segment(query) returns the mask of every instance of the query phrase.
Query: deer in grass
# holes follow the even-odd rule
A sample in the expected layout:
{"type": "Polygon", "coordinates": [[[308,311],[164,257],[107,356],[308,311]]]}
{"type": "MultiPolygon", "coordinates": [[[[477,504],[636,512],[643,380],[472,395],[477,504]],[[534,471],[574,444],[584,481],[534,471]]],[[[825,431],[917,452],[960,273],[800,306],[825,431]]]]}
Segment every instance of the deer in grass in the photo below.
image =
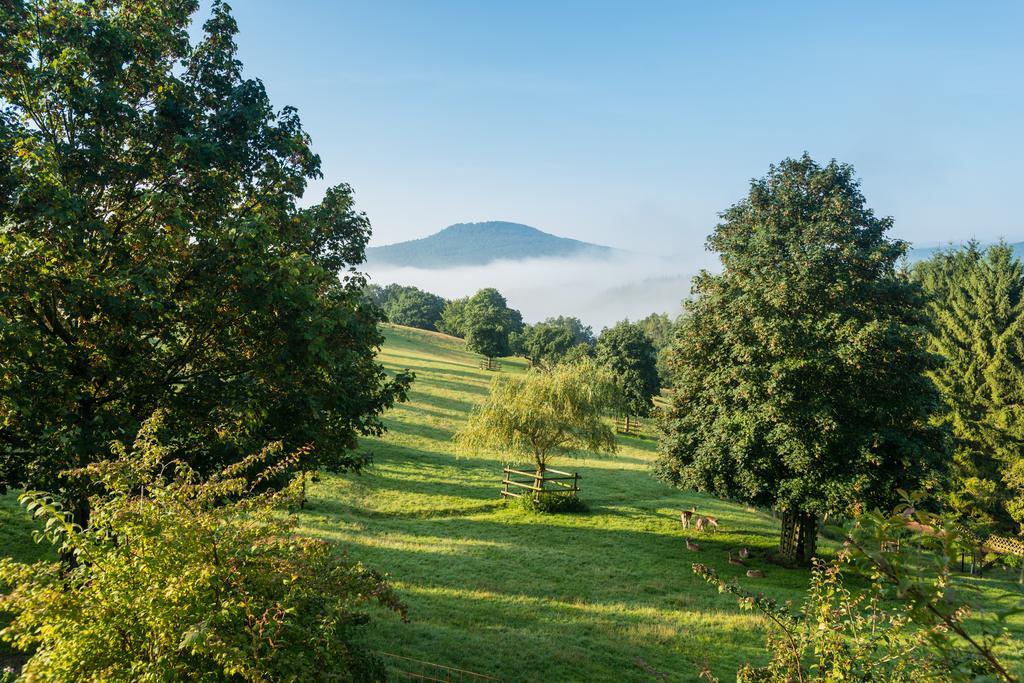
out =
{"type": "Polygon", "coordinates": [[[680,514],[680,520],[684,529],[688,529],[690,526],[691,520],[696,512],[696,507],[697,506],[693,505],[690,510],[683,510],[680,514]]]}
{"type": "Polygon", "coordinates": [[[685,542],[687,550],[694,552],[699,552],[701,549],[700,545],[695,542],[692,542],[689,538],[685,538],[685,542]]]}
{"type": "Polygon", "coordinates": [[[703,526],[705,526],[716,532],[717,532],[719,525],[718,519],[716,517],[708,515],[709,516],[704,516],[703,521],[704,522],[703,526]]]}

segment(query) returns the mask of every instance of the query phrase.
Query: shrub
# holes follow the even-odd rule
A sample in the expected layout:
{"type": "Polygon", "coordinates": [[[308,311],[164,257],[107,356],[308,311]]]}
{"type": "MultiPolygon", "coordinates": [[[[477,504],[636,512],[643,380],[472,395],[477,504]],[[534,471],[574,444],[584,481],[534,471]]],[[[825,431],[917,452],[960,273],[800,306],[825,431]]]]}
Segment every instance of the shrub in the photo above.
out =
{"type": "MultiPolygon", "coordinates": [[[[815,561],[807,599],[798,610],[720,578],[715,570],[702,564],[693,564],[693,571],[723,592],[737,596],[740,608],[762,612],[774,625],[766,646],[772,657],[765,667],[743,666],[735,676],[740,682],[841,681],[885,682],[1015,680],[995,653],[1006,637],[1004,619],[1015,610],[985,615],[973,613],[954,577],[952,567],[961,540],[951,524],[909,506],[891,517],[868,512],[854,523],[841,550],[829,561],[815,561]],[[856,593],[847,588],[844,576],[849,573],[868,584],[866,590],[856,593]]],[[[706,669],[701,676],[708,680],[718,680],[706,669]]]]}
{"type": "Polygon", "coordinates": [[[78,472],[102,490],[90,498],[92,513],[89,528],[80,528],[53,497],[32,491],[20,497],[28,512],[46,523],[40,535],[58,548],[66,562],[19,563],[9,559],[0,560],[0,584],[11,587],[0,599],[0,611],[14,616],[0,636],[20,650],[33,652],[22,672],[25,679],[42,681],[289,680],[380,680],[383,665],[357,641],[357,633],[368,618],[362,608],[374,601],[405,616],[405,609],[381,575],[343,558],[326,542],[296,535],[293,518],[279,512],[299,495],[298,479],[282,490],[259,492],[265,481],[302,460],[303,452],[282,456],[280,446],[273,446],[204,480],[183,462],[171,461],[155,437],[157,420],[150,420],[141,431],[132,453],[117,445],[114,460],[93,464],[78,472]]]}
{"type": "Polygon", "coordinates": [[[547,514],[570,513],[585,513],[589,511],[588,505],[575,494],[565,494],[553,492],[539,493],[536,498],[528,495],[524,495],[515,500],[515,504],[523,510],[533,513],[547,514]]]}

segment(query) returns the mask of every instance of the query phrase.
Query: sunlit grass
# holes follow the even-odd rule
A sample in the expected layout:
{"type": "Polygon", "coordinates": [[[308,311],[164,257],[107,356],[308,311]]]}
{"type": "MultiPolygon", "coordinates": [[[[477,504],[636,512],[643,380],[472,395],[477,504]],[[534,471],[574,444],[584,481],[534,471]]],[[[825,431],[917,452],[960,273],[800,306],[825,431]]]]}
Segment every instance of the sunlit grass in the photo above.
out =
{"type": "MultiPolygon", "coordinates": [[[[478,369],[478,358],[464,351],[462,342],[445,335],[389,326],[381,359],[391,372],[408,367],[418,374],[408,402],[395,408],[385,418],[390,432],[381,439],[365,439],[362,447],[373,454],[375,465],[360,475],[325,475],[312,489],[308,508],[301,513],[302,531],[332,540],[353,557],[388,573],[410,608],[410,624],[401,624],[392,614],[377,614],[368,635],[374,648],[511,680],[651,681],[635,662],[637,656],[675,681],[694,680],[705,661],[726,681],[742,661],[764,662],[765,621],[717,593],[691,572],[690,565],[697,560],[714,566],[726,577],[740,577],[743,571],[726,563],[726,552],[747,546],[755,556],[750,565],[765,570],[766,579],[742,581],[779,599],[801,600],[807,585],[807,572],[781,569],[758,559],[776,545],[777,524],[764,512],[672,489],[649,474],[656,447],[649,439],[620,438],[617,455],[558,461],[552,466],[579,472],[588,514],[535,515],[502,505],[499,494],[502,458],[488,453],[457,457],[450,440],[475,402],[485,395],[494,373],[478,369]],[[703,552],[687,552],[677,514],[692,505],[721,519],[722,531],[699,538],[703,552]]],[[[8,497],[0,499],[2,552],[29,560],[41,551],[29,538],[29,528],[8,497]]],[[[978,579],[989,601],[998,589],[1013,589],[1010,574],[978,579]]],[[[503,360],[504,372],[525,372],[525,361],[503,360]]],[[[1010,622],[1019,635],[1024,634],[1024,614],[1010,622]]]]}

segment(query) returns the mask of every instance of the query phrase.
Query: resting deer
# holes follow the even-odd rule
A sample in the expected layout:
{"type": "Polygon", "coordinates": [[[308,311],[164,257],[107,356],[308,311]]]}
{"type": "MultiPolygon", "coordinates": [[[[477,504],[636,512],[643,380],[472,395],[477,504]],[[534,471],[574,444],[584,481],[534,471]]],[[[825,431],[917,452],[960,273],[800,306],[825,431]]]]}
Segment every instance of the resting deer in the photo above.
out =
{"type": "Polygon", "coordinates": [[[691,541],[688,537],[685,540],[687,550],[695,552],[699,552],[701,549],[700,545],[691,541]]]}
{"type": "Polygon", "coordinates": [[[745,547],[738,551],[738,555],[741,560],[747,560],[750,555],[749,550],[745,547]]]}
{"type": "Polygon", "coordinates": [[[728,563],[737,566],[743,566],[746,564],[740,559],[734,558],[731,552],[728,552],[728,563]]]}
{"type": "Polygon", "coordinates": [[[764,578],[764,575],[763,571],[756,569],[751,569],[746,572],[747,576],[751,578],[764,578]]]}
{"type": "Polygon", "coordinates": [[[696,512],[696,507],[697,506],[693,505],[690,510],[683,510],[680,514],[680,520],[684,529],[690,528],[690,523],[693,516],[696,512]]]}

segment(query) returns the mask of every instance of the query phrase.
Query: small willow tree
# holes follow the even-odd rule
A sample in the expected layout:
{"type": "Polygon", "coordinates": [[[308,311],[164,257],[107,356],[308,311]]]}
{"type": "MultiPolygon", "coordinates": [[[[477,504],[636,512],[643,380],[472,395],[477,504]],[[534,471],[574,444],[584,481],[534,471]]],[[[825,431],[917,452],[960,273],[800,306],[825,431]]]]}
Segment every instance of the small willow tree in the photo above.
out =
{"type": "Polygon", "coordinates": [[[558,455],[574,456],[583,451],[614,453],[616,446],[614,434],[603,418],[621,405],[621,394],[611,373],[588,358],[576,362],[560,364],[548,369],[536,369],[522,375],[500,375],[493,380],[489,396],[473,410],[466,425],[455,437],[461,451],[481,449],[494,450],[509,455],[512,460],[532,463],[540,480],[550,459],[558,455]]]}

